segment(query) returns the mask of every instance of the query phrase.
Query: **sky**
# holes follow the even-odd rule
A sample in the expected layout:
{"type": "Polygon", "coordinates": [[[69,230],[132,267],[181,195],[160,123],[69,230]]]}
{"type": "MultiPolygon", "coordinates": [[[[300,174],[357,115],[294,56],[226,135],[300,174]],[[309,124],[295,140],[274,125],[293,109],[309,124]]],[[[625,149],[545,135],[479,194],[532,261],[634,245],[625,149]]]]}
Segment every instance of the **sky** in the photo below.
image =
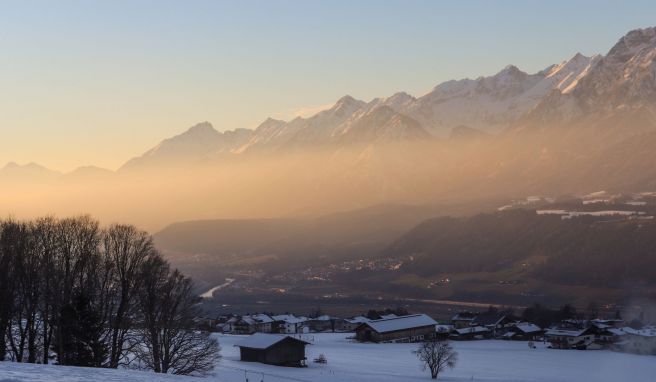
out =
{"type": "Polygon", "coordinates": [[[346,94],[365,100],[404,91],[420,97],[442,81],[493,74],[510,63],[533,73],[580,52],[587,55],[606,52],[628,30],[655,25],[656,1],[530,1],[493,1],[349,0],[314,1],[270,0],[266,1],[136,0],[87,1],[79,0],[0,0],[0,165],[10,161],[21,163],[36,162],[56,170],[69,171],[78,166],[93,165],[114,169],[168,137],[180,133],[196,123],[209,120],[217,130],[255,127],[268,117],[289,119],[321,110],[346,94]]]}

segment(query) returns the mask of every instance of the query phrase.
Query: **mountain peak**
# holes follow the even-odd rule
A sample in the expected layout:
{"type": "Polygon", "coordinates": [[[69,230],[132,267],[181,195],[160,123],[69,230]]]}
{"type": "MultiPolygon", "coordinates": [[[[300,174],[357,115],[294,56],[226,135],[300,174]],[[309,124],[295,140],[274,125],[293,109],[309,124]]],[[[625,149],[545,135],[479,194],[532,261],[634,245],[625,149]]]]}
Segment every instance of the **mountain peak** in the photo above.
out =
{"type": "Polygon", "coordinates": [[[214,128],[210,122],[206,121],[197,124],[193,126],[186,131],[187,134],[197,135],[204,134],[211,134],[218,133],[218,131],[214,129],[214,128]]]}
{"type": "Polygon", "coordinates": [[[343,109],[350,108],[359,104],[363,102],[356,99],[347,94],[343,97],[337,100],[332,108],[334,110],[338,110],[343,109]]]}
{"type": "Polygon", "coordinates": [[[607,56],[613,59],[624,62],[630,59],[632,56],[646,48],[652,49],[656,47],[656,27],[649,27],[651,28],[638,29],[630,31],[617,42],[609,52],[607,56]]]}

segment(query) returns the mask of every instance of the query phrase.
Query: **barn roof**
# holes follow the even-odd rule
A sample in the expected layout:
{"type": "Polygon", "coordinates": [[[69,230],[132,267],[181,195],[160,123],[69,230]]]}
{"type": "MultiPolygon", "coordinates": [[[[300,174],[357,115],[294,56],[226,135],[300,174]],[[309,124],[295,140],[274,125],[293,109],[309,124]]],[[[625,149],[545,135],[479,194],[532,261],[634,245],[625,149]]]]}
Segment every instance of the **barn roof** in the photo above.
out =
{"type": "Polygon", "coordinates": [[[276,344],[288,338],[295,341],[305,344],[309,344],[308,342],[289,336],[285,335],[281,335],[260,333],[255,333],[236,344],[235,346],[256,349],[267,349],[276,344]]]}
{"type": "Polygon", "coordinates": [[[414,315],[410,315],[378,320],[373,320],[365,323],[362,325],[367,325],[379,333],[389,332],[433,325],[437,325],[437,322],[425,314],[416,314],[414,315]]]}

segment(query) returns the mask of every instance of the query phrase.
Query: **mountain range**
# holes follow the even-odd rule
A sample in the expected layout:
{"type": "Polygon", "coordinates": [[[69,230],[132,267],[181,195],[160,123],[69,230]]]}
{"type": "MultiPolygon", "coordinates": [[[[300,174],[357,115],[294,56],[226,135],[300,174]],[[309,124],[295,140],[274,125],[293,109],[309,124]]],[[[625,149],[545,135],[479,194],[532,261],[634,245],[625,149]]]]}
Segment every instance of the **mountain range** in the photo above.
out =
{"type": "MultiPolygon", "coordinates": [[[[347,95],[341,98],[331,107],[307,118],[298,117],[288,122],[269,118],[254,129],[237,128],[218,131],[208,122],[201,122],[179,135],[166,139],[148,151],[126,162],[118,172],[151,167],[181,166],[249,153],[277,152],[316,147],[340,148],[346,145],[432,139],[445,139],[456,137],[479,137],[483,134],[501,135],[536,125],[545,126],[577,124],[618,123],[630,117],[639,126],[623,128],[641,132],[654,129],[654,108],[656,104],[656,28],[633,30],[623,37],[604,55],[585,56],[578,53],[568,60],[547,67],[531,75],[510,64],[492,76],[448,81],[435,86],[431,92],[420,97],[414,97],[404,92],[366,102],[347,95]]],[[[25,174],[40,175],[31,164],[21,168],[25,174]]],[[[8,165],[0,174],[17,173],[15,166],[8,165]]]]}
{"type": "Polygon", "coordinates": [[[402,92],[368,101],[358,100],[348,95],[313,116],[285,121],[268,118],[255,129],[217,129],[205,121],[133,158],[116,171],[86,166],[64,174],[33,164],[23,165],[9,164],[0,170],[0,184],[8,191],[0,207],[6,213],[31,216],[45,211],[58,214],[90,212],[105,220],[126,219],[156,230],[176,221],[220,218],[253,219],[325,215],[380,204],[441,204],[509,199],[531,195],[580,195],[599,190],[635,192],[656,189],[656,75],[656,27],[627,32],[605,55],[585,56],[581,54],[529,75],[511,64],[492,76],[443,82],[419,98],[402,92]]]}

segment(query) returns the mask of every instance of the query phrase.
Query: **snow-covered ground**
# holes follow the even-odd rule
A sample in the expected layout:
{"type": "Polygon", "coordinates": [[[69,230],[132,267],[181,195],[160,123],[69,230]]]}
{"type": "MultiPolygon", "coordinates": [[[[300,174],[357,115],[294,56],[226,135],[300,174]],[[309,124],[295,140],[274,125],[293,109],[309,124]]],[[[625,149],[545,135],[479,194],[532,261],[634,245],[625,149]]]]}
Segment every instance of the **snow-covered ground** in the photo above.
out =
{"type": "MultiPolygon", "coordinates": [[[[472,341],[468,342],[451,342],[460,355],[456,369],[444,373],[439,380],[452,381],[528,381],[549,382],[566,381],[577,382],[581,381],[614,382],[626,380],[630,376],[630,381],[653,381],[656,374],[656,357],[626,354],[607,351],[585,351],[548,349],[540,346],[536,349],[529,349],[526,342],[504,341],[472,341]]],[[[223,382],[245,382],[244,369],[248,370],[249,382],[312,381],[348,381],[352,382],[369,381],[412,381],[431,380],[428,371],[422,371],[418,360],[411,352],[416,348],[417,344],[360,344],[347,339],[344,334],[309,334],[303,338],[314,338],[314,344],[307,347],[308,367],[303,369],[283,368],[239,361],[239,350],[233,345],[240,340],[240,336],[217,336],[221,343],[223,357],[215,378],[223,382]],[[315,364],[310,361],[321,353],[325,354],[328,361],[325,365],[315,364]]]]}
{"type": "MultiPolygon", "coordinates": [[[[430,380],[428,372],[422,371],[419,362],[411,352],[417,346],[413,344],[359,344],[347,339],[345,334],[310,334],[303,338],[313,340],[313,345],[307,347],[309,367],[300,369],[239,362],[239,349],[233,346],[244,336],[217,335],[222,347],[222,358],[213,376],[202,379],[189,377],[161,376],[150,373],[133,371],[73,368],[69,367],[28,365],[11,363],[0,363],[0,382],[17,381],[41,382],[46,381],[60,382],[97,380],[102,382],[135,381],[151,382],[166,381],[176,382],[187,381],[232,382],[260,382],[304,381],[321,382],[344,381],[353,382],[368,381],[385,382],[430,380]],[[322,352],[327,358],[328,364],[315,364],[310,361],[322,352]]],[[[625,354],[607,351],[552,350],[539,345],[537,349],[529,349],[525,342],[503,341],[473,341],[469,342],[452,342],[459,354],[459,360],[456,368],[441,375],[440,380],[449,381],[493,381],[580,382],[584,381],[613,382],[628,380],[634,382],[653,381],[656,374],[656,357],[625,354]]]]}
{"type": "Polygon", "coordinates": [[[178,382],[201,381],[201,379],[179,376],[155,374],[151,372],[127,370],[122,370],[91,368],[74,367],[51,365],[42,365],[8,362],[0,362],[0,382],[178,382]]]}

